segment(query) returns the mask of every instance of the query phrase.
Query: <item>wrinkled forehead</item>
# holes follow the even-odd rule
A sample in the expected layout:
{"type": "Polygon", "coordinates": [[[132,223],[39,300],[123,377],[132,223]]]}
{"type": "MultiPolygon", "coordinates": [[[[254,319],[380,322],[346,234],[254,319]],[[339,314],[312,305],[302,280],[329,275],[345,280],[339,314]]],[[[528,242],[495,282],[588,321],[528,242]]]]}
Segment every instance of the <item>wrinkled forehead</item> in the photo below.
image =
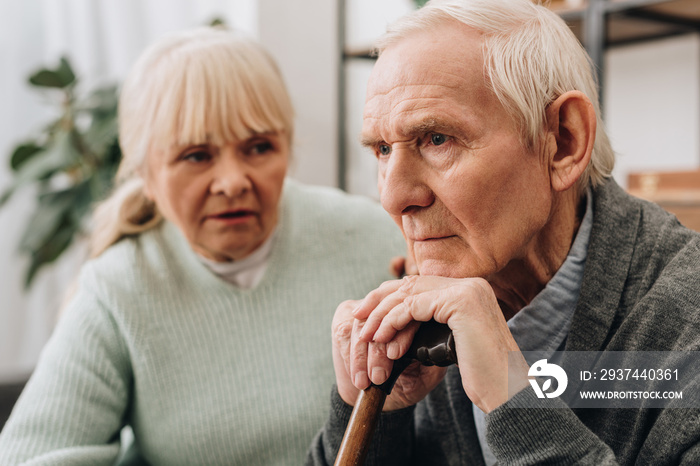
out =
{"type": "Polygon", "coordinates": [[[471,112],[477,115],[485,108],[492,105],[494,96],[487,85],[485,78],[480,34],[467,27],[451,26],[441,35],[418,33],[389,46],[378,59],[369,79],[363,117],[363,138],[368,132],[401,131],[403,125],[414,126],[422,120],[458,120],[470,117],[471,112]],[[465,45],[457,48],[455,44],[465,45]],[[401,125],[395,126],[400,119],[401,125]]]}
{"type": "Polygon", "coordinates": [[[452,75],[452,81],[463,78],[467,73],[483,77],[484,64],[483,49],[484,38],[482,33],[455,20],[447,20],[439,30],[424,30],[411,32],[386,47],[377,59],[368,83],[368,93],[383,93],[397,84],[421,84],[435,82],[435,72],[440,72],[441,77],[449,82],[452,75]]]}

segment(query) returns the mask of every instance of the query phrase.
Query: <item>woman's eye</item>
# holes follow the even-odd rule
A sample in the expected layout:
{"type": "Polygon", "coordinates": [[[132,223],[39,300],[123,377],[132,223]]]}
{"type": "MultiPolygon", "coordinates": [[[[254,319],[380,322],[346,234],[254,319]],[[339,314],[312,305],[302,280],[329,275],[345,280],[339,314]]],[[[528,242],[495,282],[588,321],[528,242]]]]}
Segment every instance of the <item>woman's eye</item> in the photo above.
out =
{"type": "Polygon", "coordinates": [[[251,153],[256,154],[264,154],[273,150],[273,145],[269,141],[265,141],[263,142],[259,142],[252,145],[251,149],[251,153]]]}
{"type": "Polygon", "coordinates": [[[436,146],[442,145],[442,144],[446,143],[448,138],[444,135],[439,133],[435,133],[431,135],[431,143],[436,146]]]}
{"type": "Polygon", "coordinates": [[[183,155],[182,159],[193,162],[202,162],[207,161],[212,157],[208,152],[201,150],[197,151],[190,152],[183,155]]]}
{"type": "Polygon", "coordinates": [[[391,146],[387,144],[381,144],[378,146],[378,150],[381,155],[385,156],[390,154],[391,152],[391,146]]]}

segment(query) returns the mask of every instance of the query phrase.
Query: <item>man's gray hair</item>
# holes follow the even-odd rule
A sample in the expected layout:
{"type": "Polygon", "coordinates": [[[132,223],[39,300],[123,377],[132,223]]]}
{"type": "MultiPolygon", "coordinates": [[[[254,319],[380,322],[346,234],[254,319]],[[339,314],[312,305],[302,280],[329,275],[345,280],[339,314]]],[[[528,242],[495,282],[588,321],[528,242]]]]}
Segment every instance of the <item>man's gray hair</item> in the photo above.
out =
{"type": "Polygon", "coordinates": [[[417,32],[430,31],[437,33],[446,20],[456,20],[483,33],[484,70],[487,82],[501,103],[520,126],[524,145],[531,149],[539,147],[541,135],[546,124],[546,110],[549,104],[568,91],[579,90],[587,96],[594,106],[597,117],[597,129],[591,162],[581,178],[579,186],[584,193],[587,185],[596,186],[609,177],[614,165],[615,156],[601,118],[596,75],[591,60],[578,40],[563,20],[549,9],[528,0],[432,0],[422,8],[405,16],[390,26],[376,44],[379,54],[388,47],[417,32]]]}

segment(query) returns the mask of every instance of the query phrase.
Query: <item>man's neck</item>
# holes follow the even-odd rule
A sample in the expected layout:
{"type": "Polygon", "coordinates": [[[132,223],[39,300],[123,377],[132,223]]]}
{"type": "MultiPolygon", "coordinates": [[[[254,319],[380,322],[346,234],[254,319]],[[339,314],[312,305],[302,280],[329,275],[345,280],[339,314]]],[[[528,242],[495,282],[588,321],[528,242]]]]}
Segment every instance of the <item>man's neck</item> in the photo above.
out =
{"type": "Polygon", "coordinates": [[[557,193],[552,208],[553,215],[548,222],[532,240],[528,245],[524,254],[510,262],[496,274],[487,278],[493,288],[506,319],[509,319],[529,303],[546,285],[565,261],[585,212],[585,198],[581,199],[576,189],[571,189],[563,193],[557,193]]]}

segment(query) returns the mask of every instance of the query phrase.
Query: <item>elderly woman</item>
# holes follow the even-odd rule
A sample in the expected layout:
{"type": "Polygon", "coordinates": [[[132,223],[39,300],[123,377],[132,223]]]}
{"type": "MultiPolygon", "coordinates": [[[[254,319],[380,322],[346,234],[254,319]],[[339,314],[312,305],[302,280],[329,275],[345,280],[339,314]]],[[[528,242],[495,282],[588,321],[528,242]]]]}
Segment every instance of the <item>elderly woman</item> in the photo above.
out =
{"type": "Polygon", "coordinates": [[[124,155],[114,194],[97,209],[92,259],[81,270],[78,286],[0,438],[0,464],[114,464],[123,450],[120,433],[125,426],[133,428],[133,452],[151,464],[197,464],[302,464],[306,448],[326,416],[327,387],[333,380],[329,330],[334,308],[344,299],[363,296],[389,276],[390,258],[406,250],[400,233],[379,205],[329,188],[307,187],[286,178],[293,132],[292,107],[280,73],[271,58],[259,45],[227,31],[206,28],[166,38],[145,52],[125,82],[120,99],[120,139],[124,155]]]}

